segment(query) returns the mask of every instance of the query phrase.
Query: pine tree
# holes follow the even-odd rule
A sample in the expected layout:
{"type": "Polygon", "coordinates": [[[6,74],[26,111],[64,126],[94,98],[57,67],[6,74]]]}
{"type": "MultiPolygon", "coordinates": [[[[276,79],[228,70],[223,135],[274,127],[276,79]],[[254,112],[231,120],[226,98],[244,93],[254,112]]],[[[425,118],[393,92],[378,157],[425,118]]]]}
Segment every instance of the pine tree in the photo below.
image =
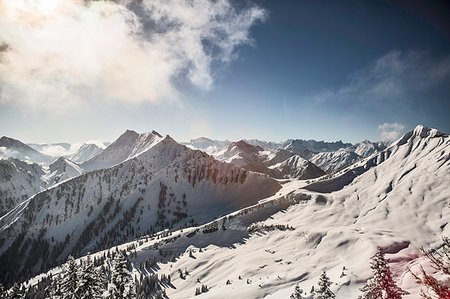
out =
{"type": "MultiPolygon", "coordinates": [[[[423,267],[420,267],[421,272],[420,274],[416,274],[410,271],[412,275],[416,280],[417,283],[425,285],[428,291],[428,292],[422,289],[421,292],[422,297],[431,299],[434,298],[450,298],[450,288],[443,282],[438,280],[424,271],[423,267]]],[[[450,239],[446,237],[443,237],[443,243],[438,250],[429,250],[421,249],[425,256],[431,261],[432,267],[439,271],[444,275],[450,275],[450,239]]]]}
{"type": "Polygon", "coordinates": [[[403,290],[398,286],[397,286],[392,277],[392,274],[388,265],[388,261],[384,257],[384,255],[380,248],[378,248],[376,254],[372,257],[371,266],[374,275],[373,278],[369,279],[364,286],[360,289],[364,294],[363,296],[359,296],[360,299],[401,299],[403,295],[410,294],[403,290]]]}
{"type": "Polygon", "coordinates": [[[0,299],[2,299],[6,298],[6,289],[3,284],[0,283],[0,299]]]}
{"type": "Polygon", "coordinates": [[[11,299],[21,299],[25,297],[23,293],[23,290],[21,290],[19,285],[18,283],[14,283],[10,290],[9,289],[8,294],[6,298],[11,299]]]}
{"type": "Polygon", "coordinates": [[[59,276],[55,276],[57,277],[53,277],[51,281],[51,284],[48,286],[47,291],[52,299],[58,299],[63,298],[63,294],[61,290],[61,277],[59,276]]]}
{"type": "Polygon", "coordinates": [[[101,298],[103,291],[103,287],[105,284],[105,280],[101,272],[96,269],[89,254],[86,260],[82,267],[80,267],[78,275],[79,279],[79,284],[77,292],[79,298],[83,299],[94,298],[101,298]]]}
{"type": "Polygon", "coordinates": [[[128,270],[126,257],[124,256],[122,252],[118,252],[115,256],[113,262],[112,283],[114,284],[114,288],[113,293],[115,298],[133,298],[134,294],[134,286],[130,272],[128,270]]]}
{"type": "Polygon", "coordinates": [[[70,298],[68,299],[77,298],[76,293],[77,295],[78,283],[78,276],[77,265],[75,260],[71,254],[68,258],[68,260],[64,266],[64,274],[61,281],[61,291],[64,295],[64,298],[70,298]]]}
{"type": "Polygon", "coordinates": [[[302,289],[301,290],[298,284],[295,286],[295,290],[293,294],[291,294],[290,299],[305,299],[307,298],[302,295],[304,294],[306,295],[302,289]]]}
{"type": "Polygon", "coordinates": [[[316,292],[316,294],[315,298],[318,299],[324,299],[335,298],[335,294],[332,292],[330,288],[329,288],[332,284],[331,280],[327,276],[325,271],[324,270],[320,277],[318,284],[319,288],[316,292]]]}

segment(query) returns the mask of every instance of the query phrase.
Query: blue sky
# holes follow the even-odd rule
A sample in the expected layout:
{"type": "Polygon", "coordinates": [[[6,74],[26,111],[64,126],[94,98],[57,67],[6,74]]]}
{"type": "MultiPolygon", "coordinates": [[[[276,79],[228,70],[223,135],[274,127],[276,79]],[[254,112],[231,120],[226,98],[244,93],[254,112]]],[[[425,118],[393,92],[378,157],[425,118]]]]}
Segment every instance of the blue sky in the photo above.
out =
{"type": "Polygon", "coordinates": [[[127,128],[142,132],[154,129],[182,141],[202,136],[218,139],[254,138],[278,141],[293,138],[354,142],[364,139],[375,140],[394,137],[420,124],[450,132],[450,16],[445,1],[414,1],[414,5],[403,1],[286,1],[222,2],[221,7],[206,0],[196,0],[189,4],[182,1],[144,1],[148,6],[126,7],[127,14],[120,18],[103,19],[98,12],[120,10],[120,2],[107,5],[91,4],[63,8],[69,12],[75,11],[83,16],[74,21],[53,7],[44,7],[36,0],[36,7],[28,12],[30,19],[44,20],[40,26],[33,28],[14,17],[14,10],[27,11],[28,7],[13,7],[1,12],[6,20],[0,29],[6,31],[0,58],[0,134],[31,142],[81,141],[94,139],[113,140],[127,128]],[[12,30],[22,24],[29,36],[26,40],[12,30]],[[130,16],[136,19],[133,28],[127,28],[130,16]],[[106,21],[110,31],[103,33],[106,21]],[[90,34],[79,29],[88,26],[90,34]],[[51,36],[49,40],[41,40],[42,36],[51,36]],[[168,18],[172,23],[163,24],[168,18]]]}

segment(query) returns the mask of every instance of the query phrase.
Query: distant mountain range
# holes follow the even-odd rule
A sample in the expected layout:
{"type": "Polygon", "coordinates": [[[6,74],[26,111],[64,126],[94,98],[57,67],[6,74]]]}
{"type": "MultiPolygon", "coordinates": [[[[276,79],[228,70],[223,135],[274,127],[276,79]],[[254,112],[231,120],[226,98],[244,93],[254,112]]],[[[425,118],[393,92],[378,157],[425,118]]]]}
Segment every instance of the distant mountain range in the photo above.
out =
{"type": "MultiPolygon", "coordinates": [[[[209,287],[207,294],[212,297],[229,297],[229,293],[241,297],[260,298],[270,293],[276,298],[288,298],[298,283],[303,289],[311,289],[325,269],[334,283],[330,286],[339,298],[357,298],[361,286],[370,276],[370,258],[378,246],[390,257],[389,263],[399,284],[413,295],[420,293],[409,271],[417,271],[427,263],[420,253],[419,247],[437,246],[441,235],[449,235],[450,140],[448,134],[422,126],[418,126],[390,145],[365,141],[355,144],[290,141],[280,144],[256,141],[218,142],[204,139],[183,145],[154,131],[142,134],[128,130],[104,150],[79,165],[63,156],[47,166],[27,163],[11,157],[0,160],[0,176],[2,193],[2,207],[8,212],[0,218],[0,280],[10,286],[12,281],[23,281],[42,272],[23,286],[38,286],[44,281],[54,279],[63,272],[59,266],[71,254],[86,261],[86,253],[91,252],[97,267],[109,268],[108,257],[113,252],[125,252],[129,261],[133,283],[138,284],[152,273],[158,274],[154,287],[147,291],[154,296],[164,293],[171,298],[192,298],[199,281],[209,287]],[[172,276],[170,284],[158,280],[163,274],[172,276]],[[209,150],[212,155],[193,148],[195,144],[209,150]],[[300,155],[313,153],[310,161],[300,155]],[[15,197],[16,205],[11,204],[10,195],[15,197]]],[[[15,151],[20,152],[20,143],[7,140],[4,145],[14,144],[15,151]]]]}

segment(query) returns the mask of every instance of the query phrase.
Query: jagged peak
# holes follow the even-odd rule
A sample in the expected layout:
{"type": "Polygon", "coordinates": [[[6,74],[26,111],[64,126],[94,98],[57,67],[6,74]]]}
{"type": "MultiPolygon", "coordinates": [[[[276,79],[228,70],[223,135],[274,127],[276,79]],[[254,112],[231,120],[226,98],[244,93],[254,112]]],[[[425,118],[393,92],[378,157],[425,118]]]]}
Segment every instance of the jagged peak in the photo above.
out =
{"type": "Polygon", "coordinates": [[[423,125],[419,125],[415,127],[415,129],[404,134],[400,139],[393,143],[392,144],[391,146],[398,145],[402,145],[406,143],[410,140],[417,138],[433,138],[437,137],[448,136],[448,134],[446,134],[438,130],[433,128],[429,128],[423,125]]]}
{"type": "Polygon", "coordinates": [[[119,138],[123,136],[137,136],[139,135],[136,131],[127,129],[119,138]]]}
{"type": "Polygon", "coordinates": [[[413,131],[413,135],[416,136],[423,138],[430,137],[438,137],[443,135],[443,133],[438,130],[433,128],[429,128],[423,125],[418,125],[413,131]]]}
{"type": "Polygon", "coordinates": [[[26,146],[25,144],[18,140],[10,137],[4,136],[3,135],[0,139],[0,145],[4,145],[8,146],[17,145],[26,146]]]}
{"type": "Polygon", "coordinates": [[[101,149],[100,147],[93,143],[83,143],[83,145],[81,146],[79,150],[84,149],[96,148],[101,149]]]}
{"type": "Polygon", "coordinates": [[[158,131],[153,130],[152,129],[151,134],[158,136],[158,137],[162,137],[162,135],[157,132],[158,131]]]}
{"type": "Polygon", "coordinates": [[[264,149],[259,146],[255,146],[250,144],[243,140],[239,140],[241,141],[233,142],[231,143],[228,149],[230,150],[234,147],[236,147],[241,150],[247,152],[256,152],[261,151],[264,149]]]}

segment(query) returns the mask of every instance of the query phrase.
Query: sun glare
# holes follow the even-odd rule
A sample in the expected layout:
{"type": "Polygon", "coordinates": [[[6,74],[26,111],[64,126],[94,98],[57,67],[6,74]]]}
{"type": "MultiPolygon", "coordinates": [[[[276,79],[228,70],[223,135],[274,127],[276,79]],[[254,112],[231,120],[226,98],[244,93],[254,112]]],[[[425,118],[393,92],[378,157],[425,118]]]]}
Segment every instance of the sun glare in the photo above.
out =
{"type": "Polygon", "coordinates": [[[54,14],[57,10],[65,1],[61,0],[17,0],[13,1],[3,2],[3,5],[6,5],[9,9],[13,9],[17,12],[24,13],[28,15],[33,15],[37,17],[45,17],[54,14]]]}

